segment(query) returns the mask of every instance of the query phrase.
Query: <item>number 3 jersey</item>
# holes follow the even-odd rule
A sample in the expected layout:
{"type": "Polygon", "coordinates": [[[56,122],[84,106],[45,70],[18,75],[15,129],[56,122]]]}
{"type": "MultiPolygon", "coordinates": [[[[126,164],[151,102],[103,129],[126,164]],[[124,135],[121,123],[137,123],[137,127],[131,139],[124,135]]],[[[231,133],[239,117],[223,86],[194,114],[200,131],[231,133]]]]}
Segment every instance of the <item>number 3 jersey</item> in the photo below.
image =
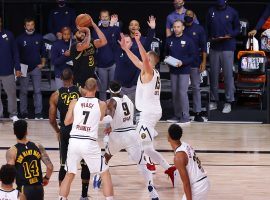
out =
{"type": "Polygon", "coordinates": [[[88,139],[96,141],[98,137],[98,127],[101,115],[101,113],[98,99],[94,97],[80,97],[76,103],[73,112],[74,119],[73,121],[72,130],[70,134],[71,139],[72,138],[81,139],[88,139]]]}
{"type": "Polygon", "coordinates": [[[42,174],[41,161],[41,153],[39,149],[36,145],[35,143],[29,141],[27,144],[18,143],[12,148],[16,148],[17,152],[15,164],[16,172],[16,183],[20,191],[22,185],[41,185],[43,180],[42,174]]]}
{"type": "Polygon", "coordinates": [[[116,107],[112,122],[110,123],[111,125],[112,131],[120,132],[132,130],[135,130],[135,128],[133,124],[133,117],[134,109],[134,105],[130,99],[125,95],[124,94],[122,98],[118,97],[113,97],[113,99],[117,102],[116,107]]]}
{"type": "Polygon", "coordinates": [[[190,181],[191,184],[195,183],[202,179],[202,178],[206,177],[206,173],[203,168],[200,161],[192,147],[188,144],[184,142],[182,142],[181,146],[180,146],[175,150],[175,154],[182,151],[185,152],[188,157],[188,163],[186,166],[186,167],[190,181]]]}

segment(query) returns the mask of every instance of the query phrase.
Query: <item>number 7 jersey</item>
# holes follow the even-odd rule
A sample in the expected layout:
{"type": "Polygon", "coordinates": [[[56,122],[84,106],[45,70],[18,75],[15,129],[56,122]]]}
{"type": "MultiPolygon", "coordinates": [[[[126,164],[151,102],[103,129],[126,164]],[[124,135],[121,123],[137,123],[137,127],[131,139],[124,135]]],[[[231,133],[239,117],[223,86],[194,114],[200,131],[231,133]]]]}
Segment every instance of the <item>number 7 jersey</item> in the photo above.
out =
{"type": "Polygon", "coordinates": [[[73,112],[73,119],[74,117],[72,128],[70,135],[70,138],[83,139],[88,139],[96,141],[98,137],[98,127],[101,115],[101,113],[98,99],[94,97],[80,97],[76,103],[73,112]]]}

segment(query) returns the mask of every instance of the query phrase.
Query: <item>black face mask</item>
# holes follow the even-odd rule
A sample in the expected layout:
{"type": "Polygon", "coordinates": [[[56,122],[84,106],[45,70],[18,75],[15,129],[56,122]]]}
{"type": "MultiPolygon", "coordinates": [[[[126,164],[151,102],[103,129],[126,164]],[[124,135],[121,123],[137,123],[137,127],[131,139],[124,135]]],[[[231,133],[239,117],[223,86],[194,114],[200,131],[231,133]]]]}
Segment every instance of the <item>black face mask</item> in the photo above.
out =
{"type": "Polygon", "coordinates": [[[185,23],[189,24],[193,22],[193,17],[187,16],[185,16],[184,19],[185,23]]]}

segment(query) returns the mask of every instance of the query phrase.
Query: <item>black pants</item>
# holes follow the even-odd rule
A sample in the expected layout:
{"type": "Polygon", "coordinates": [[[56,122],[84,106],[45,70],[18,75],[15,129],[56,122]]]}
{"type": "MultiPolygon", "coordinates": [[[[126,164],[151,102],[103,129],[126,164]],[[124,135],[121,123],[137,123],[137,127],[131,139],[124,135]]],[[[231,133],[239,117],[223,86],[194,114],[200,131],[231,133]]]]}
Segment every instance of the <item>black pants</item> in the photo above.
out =
{"type": "Polygon", "coordinates": [[[27,186],[22,186],[20,191],[24,196],[25,194],[25,196],[27,200],[44,200],[44,190],[42,185],[25,185],[27,186]]]}

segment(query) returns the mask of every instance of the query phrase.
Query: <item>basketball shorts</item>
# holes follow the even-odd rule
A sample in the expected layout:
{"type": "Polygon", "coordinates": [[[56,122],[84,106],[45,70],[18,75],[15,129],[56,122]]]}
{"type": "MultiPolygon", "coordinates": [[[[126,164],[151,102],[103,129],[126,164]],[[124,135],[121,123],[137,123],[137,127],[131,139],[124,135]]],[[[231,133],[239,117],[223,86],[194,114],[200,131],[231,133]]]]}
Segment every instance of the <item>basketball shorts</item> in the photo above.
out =
{"type": "Polygon", "coordinates": [[[27,200],[44,200],[44,190],[42,185],[26,185],[25,187],[25,185],[21,187],[20,192],[25,196],[27,200]]]}
{"type": "Polygon", "coordinates": [[[141,144],[136,133],[135,129],[133,130],[122,132],[111,132],[109,136],[109,142],[105,149],[107,154],[114,155],[117,153],[121,150],[124,149],[127,151],[130,158],[132,160],[137,164],[142,164],[145,162],[146,165],[145,159],[144,161],[143,156],[143,152],[141,144]]]}
{"type": "Polygon", "coordinates": [[[93,173],[101,173],[107,170],[108,166],[105,164],[105,160],[101,153],[101,150],[97,141],[94,141],[86,139],[82,139],[70,138],[69,143],[67,157],[66,166],[65,168],[67,172],[75,174],[77,173],[78,165],[79,161],[83,158],[88,167],[90,172],[93,173]]]}
{"type": "MultiPolygon", "coordinates": [[[[206,178],[198,182],[192,184],[191,188],[192,192],[192,199],[195,200],[207,200],[208,198],[208,194],[210,187],[210,183],[208,178],[206,178]]],[[[184,194],[182,200],[186,200],[186,196],[184,194]]]]}

